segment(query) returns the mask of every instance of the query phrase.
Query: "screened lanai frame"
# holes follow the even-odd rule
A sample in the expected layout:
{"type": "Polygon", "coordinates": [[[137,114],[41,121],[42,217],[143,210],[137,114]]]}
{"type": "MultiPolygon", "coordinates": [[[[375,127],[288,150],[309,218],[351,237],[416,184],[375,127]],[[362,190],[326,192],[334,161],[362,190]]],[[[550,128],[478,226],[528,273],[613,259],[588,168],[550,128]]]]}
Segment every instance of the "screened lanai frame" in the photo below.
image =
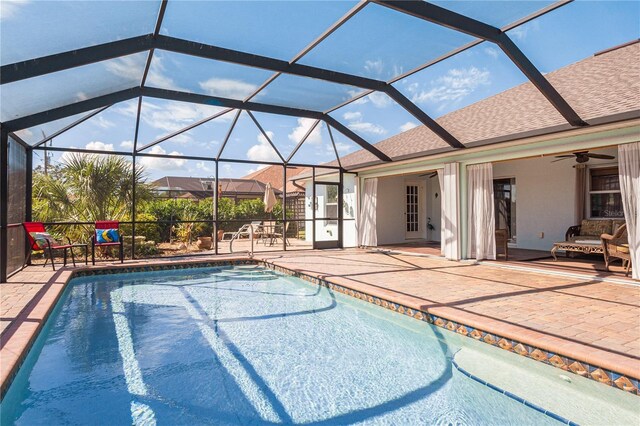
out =
{"type": "MultiPolygon", "coordinates": [[[[224,114],[236,114],[218,155],[208,157],[180,155],[180,159],[214,162],[217,182],[220,162],[282,165],[285,183],[287,166],[311,167],[315,177],[315,165],[289,162],[319,123],[324,123],[331,135],[332,129],[342,134],[383,162],[393,160],[330,114],[376,91],[385,94],[455,150],[464,149],[464,145],[393,85],[403,79],[485,42],[491,43],[498,47],[564,118],[570,126],[579,127],[588,125],[508,36],[507,32],[571,2],[564,0],[548,4],[544,7],[499,28],[434,4],[418,1],[395,1],[381,0],[359,1],[340,18],[289,60],[246,52],[161,34],[168,4],[174,0],[160,0],[153,32],[132,37],[3,65],[0,69],[0,84],[5,85],[109,60],[135,54],[147,54],[140,82],[134,86],[39,111],[34,111],[2,121],[0,172],[2,180],[0,187],[0,279],[6,280],[7,258],[8,210],[9,138],[24,149],[26,154],[25,169],[25,221],[31,220],[31,204],[33,152],[42,150],[131,156],[134,173],[138,157],[177,158],[170,154],[156,154],[142,151],[212,120],[224,114]],[[469,42],[434,58],[410,70],[384,80],[303,64],[305,58],[334,33],[367,8],[380,7],[471,37],[469,42]],[[156,50],[269,71],[272,75],[254,91],[241,100],[155,87],[147,82],[156,50]],[[133,147],[131,152],[49,147],[46,143],[117,103],[138,98],[133,147]],[[217,106],[223,108],[220,112],[139,147],[138,135],[143,97],[217,106]],[[260,94],[282,75],[359,89],[352,97],[324,110],[312,110],[289,105],[260,102],[260,94]],[[280,162],[256,161],[238,158],[224,158],[222,154],[238,115],[245,110],[280,158],[280,162]],[[276,114],[313,119],[314,123],[287,158],[281,155],[252,112],[276,114]],[[20,140],[17,131],[79,114],[85,115],[32,145],[20,140]]],[[[336,170],[340,182],[345,171],[340,162],[335,141],[330,137],[338,161],[320,167],[336,170]]],[[[135,237],[136,211],[135,184],[133,185],[132,228],[135,237]]],[[[215,197],[214,229],[218,228],[217,197],[215,197]]],[[[135,238],[133,238],[132,255],[135,249],[135,238]]],[[[283,210],[283,222],[288,221],[283,210]]],[[[342,214],[338,223],[342,229],[342,214]]],[[[283,205],[287,205],[285,191],[283,205]]]]}

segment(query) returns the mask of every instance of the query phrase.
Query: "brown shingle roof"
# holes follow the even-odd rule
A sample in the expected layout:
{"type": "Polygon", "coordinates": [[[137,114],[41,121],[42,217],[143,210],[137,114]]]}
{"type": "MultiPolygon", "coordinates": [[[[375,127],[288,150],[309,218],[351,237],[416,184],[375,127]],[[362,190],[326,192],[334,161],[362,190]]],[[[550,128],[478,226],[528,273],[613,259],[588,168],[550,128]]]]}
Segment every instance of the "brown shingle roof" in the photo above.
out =
{"type": "MultiPolygon", "coordinates": [[[[611,116],[621,113],[634,112],[640,117],[640,43],[636,42],[591,57],[547,74],[547,79],[585,121],[611,116]]],[[[529,82],[440,117],[436,121],[467,146],[493,139],[513,135],[516,140],[518,134],[545,129],[550,131],[571,128],[564,119],[538,90],[529,82]]],[[[448,145],[423,125],[376,143],[376,147],[394,160],[424,156],[450,149],[448,145]]],[[[380,161],[366,150],[359,150],[340,159],[344,168],[352,169],[380,161]]],[[[334,161],[328,164],[338,164],[334,161]]]]}
{"type": "MultiPolygon", "coordinates": [[[[243,179],[253,179],[265,183],[271,183],[273,188],[282,191],[283,189],[283,173],[282,166],[277,166],[269,166],[256,171],[244,177],[243,179]]],[[[286,187],[287,194],[299,192],[304,192],[304,187],[301,188],[295,185],[291,180],[291,178],[310,168],[288,166],[287,169],[287,189],[286,187]]]]}
{"type": "MultiPolygon", "coordinates": [[[[210,196],[212,190],[207,187],[208,183],[211,179],[202,178],[184,177],[166,176],[151,183],[151,186],[162,191],[175,191],[188,192],[196,196],[210,196]]],[[[220,183],[222,186],[222,195],[237,195],[239,194],[259,197],[263,195],[265,191],[266,184],[255,179],[220,178],[220,183]]],[[[280,193],[277,189],[275,193],[280,193]]]]}

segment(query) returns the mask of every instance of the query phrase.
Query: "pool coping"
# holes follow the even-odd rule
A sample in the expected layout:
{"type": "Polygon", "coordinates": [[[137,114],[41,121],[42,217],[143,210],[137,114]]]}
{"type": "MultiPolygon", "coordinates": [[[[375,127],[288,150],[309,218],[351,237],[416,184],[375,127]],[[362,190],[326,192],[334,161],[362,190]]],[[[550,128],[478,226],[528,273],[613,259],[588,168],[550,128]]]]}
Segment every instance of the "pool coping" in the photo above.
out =
{"type": "MultiPolygon", "coordinates": [[[[214,260],[199,260],[189,259],[182,261],[171,260],[149,264],[120,264],[92,267],[82,267],[75,269],[60,269],[45,286],[44,291],[31,301],[2,335],[3,339],[8,333],[10,337],[1,350],[2,362],[0,366],[0,398],[3,398],[5,394],[41,330],[69,282],[74,278],[88,276],[124,273],[240,265],[259,265],[277,271],[390,310],[462,335],[557,368],[601,383],[631,394],[640,395],[638,379],[631,370],[612,368],[612,363],[597,365],[587,358],[566,356],[542,347],[531,333],[522,333],[510,334],[508,329],[497,333],[489,327],[476,327],[467,316],[467,321],[451,309],[443,315],[440,311],[435,315],[436,308],[423,310],[406,298],[399,295],[394,296],[393,291],[364,291],[348,284],[334,282],[325,278],[320,274],[312,274],[279,265],[272,261],[244,256],[214,260]],[[15,335],[22,337],[14,340],[15,335]]],[[[575,345],[565,341],[565,345],[575,345]]],[[[496,324],[498,330],[501,324],[496,324]]]]}

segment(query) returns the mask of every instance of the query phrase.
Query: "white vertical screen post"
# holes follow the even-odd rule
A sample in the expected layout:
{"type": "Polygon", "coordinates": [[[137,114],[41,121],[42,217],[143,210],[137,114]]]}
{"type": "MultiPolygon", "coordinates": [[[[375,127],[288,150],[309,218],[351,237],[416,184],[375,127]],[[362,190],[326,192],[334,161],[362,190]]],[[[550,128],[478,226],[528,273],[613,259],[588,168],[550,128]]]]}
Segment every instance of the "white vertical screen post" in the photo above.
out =
{"type": "Polygon", "coordinates": [[[459,163],[447,163],[444,167],[443,189],[442,196],[444,223],[444,234],[443,238],[444,254],[445,258],[452,260],[460,260],[459,223],[459,163]]]}

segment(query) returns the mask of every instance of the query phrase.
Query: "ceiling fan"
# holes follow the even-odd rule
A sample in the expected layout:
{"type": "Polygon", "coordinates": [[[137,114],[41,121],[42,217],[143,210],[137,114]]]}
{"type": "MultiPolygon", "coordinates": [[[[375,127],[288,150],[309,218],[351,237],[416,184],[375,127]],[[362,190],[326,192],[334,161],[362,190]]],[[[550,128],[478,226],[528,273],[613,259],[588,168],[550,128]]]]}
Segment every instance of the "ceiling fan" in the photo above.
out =
{"type": "Polygon", "coordinates": [[[431,172],[419,175],[419,177],[421,177],[428,176],[428,178],[432,178],[436,176],[437,176],[437,171],[433,171],[435,172],[431,172]]]}
{"type": "Polygon", "coordinates": [[[580,152],[575,152],[571,154],[562,155],[556,156],[557,160],[551,161],[554,162],[561,161],[570,158],[575,158],[577,163],[584,163],[588,162],[590,158],[605,159],[614,159],[615,157],[610,155],[589,153],[589,151],[578,151],[580,152]]]}

